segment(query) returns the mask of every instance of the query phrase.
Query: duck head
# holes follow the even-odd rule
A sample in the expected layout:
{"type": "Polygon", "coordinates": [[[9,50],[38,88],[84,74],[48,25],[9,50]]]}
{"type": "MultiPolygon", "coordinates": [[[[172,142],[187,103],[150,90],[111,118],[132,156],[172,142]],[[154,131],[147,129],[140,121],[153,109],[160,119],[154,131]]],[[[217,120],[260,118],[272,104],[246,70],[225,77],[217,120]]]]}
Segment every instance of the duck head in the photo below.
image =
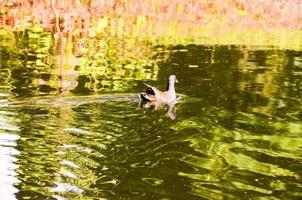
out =
{"type": "Polygon", "coordinates": [[[167,86],[166,90],[169,91],[170,90],[174,90],[174,84],[177,83],[178,83],[178,81],[176,77],[176,75],[170,75],[168,79],[167,86]]]}
{"type": "Polygon", "coordinates": [[[169,78],[169,82],[172,83],[176,83],[174,82],[178,83],[178,81],[176,77],[176,75],[170,75],[169,78]]]}

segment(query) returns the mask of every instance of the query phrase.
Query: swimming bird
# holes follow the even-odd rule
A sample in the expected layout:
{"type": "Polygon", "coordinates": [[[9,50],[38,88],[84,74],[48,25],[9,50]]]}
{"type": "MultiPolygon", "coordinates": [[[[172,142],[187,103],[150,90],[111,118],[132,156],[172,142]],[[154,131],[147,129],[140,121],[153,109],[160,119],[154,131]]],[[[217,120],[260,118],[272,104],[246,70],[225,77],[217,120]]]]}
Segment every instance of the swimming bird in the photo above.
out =
{"type": "Polygon", "coordinates": [[[177,83],[178,81],[175,75],[170,75],[168,79],[168,82],[166,91],[163,92],[154,87],[144,83],[147,87],[147,89],[145,93],[140,93],[140,98],[145,101],[158,101],[163,103],[167,103],[171,102],[176,101],[175,83],[175,82],[177,83]]]}

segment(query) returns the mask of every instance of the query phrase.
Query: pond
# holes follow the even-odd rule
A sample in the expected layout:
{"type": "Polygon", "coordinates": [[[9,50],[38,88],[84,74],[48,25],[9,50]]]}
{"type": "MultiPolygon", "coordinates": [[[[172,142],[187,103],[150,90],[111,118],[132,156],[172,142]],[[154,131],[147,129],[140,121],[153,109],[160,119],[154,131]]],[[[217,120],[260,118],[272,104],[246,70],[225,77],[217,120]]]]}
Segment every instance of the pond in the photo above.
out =
{"type": "Polygon", "coordinates": [[[228,199],[302,199],[302,51],[266,46],[228,45],[212,45],[183,43],[167,44],[142,40],[122,39],[109,36],[105,39],[90,40],[81,46],[81,41],[70,47],[69,37],[56,38],[52,34],[38,30],[6,33],[1,35],[0,64],[0,186],[3,192],[1,197],[23,199],[228,199]],[[164,106],[157,110],[140,105],[138,94],[146,89],[144,83],[152,85],[162,90],[166,88],[167,77],[175,73],[179,82],[175,86],[180,98],[175,107],[176,119],[171,119],[167,114],[168,107],[164,106]]]}

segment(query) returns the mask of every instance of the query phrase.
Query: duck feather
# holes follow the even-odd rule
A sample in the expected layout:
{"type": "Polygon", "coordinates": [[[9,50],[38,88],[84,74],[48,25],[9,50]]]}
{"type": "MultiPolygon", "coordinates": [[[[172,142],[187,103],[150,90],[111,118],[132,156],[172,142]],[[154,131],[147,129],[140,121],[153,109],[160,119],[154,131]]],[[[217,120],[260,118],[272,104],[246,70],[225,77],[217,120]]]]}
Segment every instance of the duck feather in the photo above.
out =
{"type": "Polygon", "coordinates": [[[141,93],[140,96],[141,99],[147,101],[157,101],[168,102],[176,99],[175,89],[174,88],[174,84],[176,79],[175,75],[171,75],[169,78],[167,86],[167,91],[163,92],[152,86],[148,84],[145,83],[143,84],[147,86],[146,92],[145,93],[141,93]],[[174,78],[171,78],[172,77],[174,78]]]}

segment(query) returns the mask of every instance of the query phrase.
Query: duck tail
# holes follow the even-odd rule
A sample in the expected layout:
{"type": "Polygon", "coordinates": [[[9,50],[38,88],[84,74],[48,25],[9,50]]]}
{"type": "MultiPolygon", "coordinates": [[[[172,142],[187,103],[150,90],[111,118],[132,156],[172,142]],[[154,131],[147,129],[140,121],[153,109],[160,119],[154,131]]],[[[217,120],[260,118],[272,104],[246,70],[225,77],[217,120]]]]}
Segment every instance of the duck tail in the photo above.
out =
{"type": "Polygon", "coordinates": [[[152,88],[153,87],[145,83],[142,83],[148,87],[152,88]]]}
{"type": "Polygon", "coordinates": [[[147,94],[145,93],[140,93],[139,96],[142,101],[150,101],[150,99],[149,99],[147,94]]]}

